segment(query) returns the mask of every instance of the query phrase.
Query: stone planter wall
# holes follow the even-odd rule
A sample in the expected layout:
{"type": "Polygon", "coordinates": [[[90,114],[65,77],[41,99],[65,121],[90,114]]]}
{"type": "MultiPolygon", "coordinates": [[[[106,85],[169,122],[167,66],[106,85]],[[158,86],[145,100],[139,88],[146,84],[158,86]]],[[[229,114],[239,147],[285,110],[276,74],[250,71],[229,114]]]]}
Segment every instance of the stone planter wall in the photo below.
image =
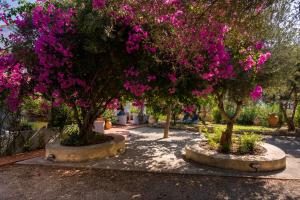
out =
{"type": "Polygon", "coordinates": [[[282,170],[286,167],[286,156],[284,152],[280,149],[270,144],[264,143],[262,146],[268,151],[263,155],[258,156],[252,155],[246,155],[242,156],[238,155],[230,155],[218,153],[214,151],[206,150],[202,148],[198,145],[188,146],[185,148],[186,152],[186,158],[205,165],[226,169],[249,172],[254,172],[282,170]]]}
{"type": "Polygon", "coordinates": [[[77,147],[62,146],[59,142],[57,142],[53,144],[48,144],[46,147],[46,158],[54,161],[63,162],[80,162],[98,159],[102,159],[107,157],[111,157],[116,155],[125,151],[125,140],[124,136],[112,134],[106,134],[115,138],[111,141],[105,143],[94,145],[85,146],[77,147]]]}

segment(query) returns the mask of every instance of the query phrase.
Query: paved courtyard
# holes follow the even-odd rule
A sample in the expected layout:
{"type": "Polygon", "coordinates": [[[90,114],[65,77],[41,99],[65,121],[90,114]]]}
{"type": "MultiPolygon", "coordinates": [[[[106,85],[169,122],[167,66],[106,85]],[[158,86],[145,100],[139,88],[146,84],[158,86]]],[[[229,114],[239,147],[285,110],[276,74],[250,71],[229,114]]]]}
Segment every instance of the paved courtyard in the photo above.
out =
{"type": "Polygon", "coordinates": [[[201,135],[199,133],[177,130],[171,130],[170,137],[167,139],[163,139],[163,130],[154,128],[142,127],[130,130],[114,129],[110,131],[127,136],[127,144],[125,153],[116,157],[98,161],[94,161],[79,163],[59,163],[47,161],[43,157],[39,157],[19,162],[18,164],[42,165],[66,167],[105,169],[110,169],[132,171],[155,172],[186,174],[213,175],[221,176],[273,178],[280,179],[300,179],[300,137],[266,136],[265,141],[281,148],[287,153],[287,167],[284,171],[265,173],[239,173],[228,170],[223,170],[205,166],[189,161],[184,160],[183,154],[185,145],[195,143],[201,139],[201,135]]]}

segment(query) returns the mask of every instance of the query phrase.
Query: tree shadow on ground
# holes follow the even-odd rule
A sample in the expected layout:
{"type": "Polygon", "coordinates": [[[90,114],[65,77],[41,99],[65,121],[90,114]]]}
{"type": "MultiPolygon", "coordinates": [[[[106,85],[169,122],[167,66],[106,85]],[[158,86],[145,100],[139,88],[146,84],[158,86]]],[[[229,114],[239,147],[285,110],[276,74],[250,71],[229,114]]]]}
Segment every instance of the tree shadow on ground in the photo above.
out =
{"type": "Polygon", "coordinates": [[[300,137],[296,137],[280,136],[268,136],[266,137],[265,137],[264,141],[278,147],[284,151],[288,154],[296,158],[300,158],[300,137]]]}

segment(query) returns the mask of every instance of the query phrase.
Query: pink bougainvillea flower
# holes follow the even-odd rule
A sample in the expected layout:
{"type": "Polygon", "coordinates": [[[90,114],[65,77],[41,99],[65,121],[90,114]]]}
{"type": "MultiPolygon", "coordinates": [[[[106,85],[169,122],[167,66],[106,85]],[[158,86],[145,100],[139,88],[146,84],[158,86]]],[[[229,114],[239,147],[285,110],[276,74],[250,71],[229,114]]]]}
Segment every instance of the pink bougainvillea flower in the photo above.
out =
{"type": "Polygon", "coordinates": [[[250,92],[250,96],[254,102],[255,101],[256,101],[262,97],[263,92],[263,88],[259,85],[257,85],[254,89],[254,90],[250,92]]]}
{"type": "Polygon", "coordinates": [[[101,9],[105,7],[106,1],[107,0],[93,0],[92,4],[94,9],[101,9]]]}

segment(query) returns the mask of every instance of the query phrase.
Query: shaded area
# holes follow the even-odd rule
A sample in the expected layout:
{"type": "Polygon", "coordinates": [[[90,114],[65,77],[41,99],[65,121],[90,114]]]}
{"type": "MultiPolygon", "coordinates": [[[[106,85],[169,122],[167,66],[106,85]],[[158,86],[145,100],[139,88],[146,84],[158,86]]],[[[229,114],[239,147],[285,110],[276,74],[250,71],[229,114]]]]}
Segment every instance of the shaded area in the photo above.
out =
{"type": "Polygon", "coordinates": [[[276,136],[270,137],[272,136],[266,136],[264,140],[268,143],[272,144],[280,148],[287,153],[289,157],[300,158],[300,137],[296,137],[280,136],[276,136]]]}
{"type": "Polygon", "coordinates": [[[14,165],[0,168],[0,199],[42,199],[46,200],[51,199],[77,200],[86,199],[100,199],[123,200],[134,199],[153,200],[158,199],[169,200],[206,199],[204,200],[217,199],[299,199],[300,195],[300,181],[291,181],[238,178],[222,177],[211,177],[196,175],[162,174],[157,174],[138,172],[130,172],[93,169],[74,169],[40,166],[18,165],[14,165]]]}

